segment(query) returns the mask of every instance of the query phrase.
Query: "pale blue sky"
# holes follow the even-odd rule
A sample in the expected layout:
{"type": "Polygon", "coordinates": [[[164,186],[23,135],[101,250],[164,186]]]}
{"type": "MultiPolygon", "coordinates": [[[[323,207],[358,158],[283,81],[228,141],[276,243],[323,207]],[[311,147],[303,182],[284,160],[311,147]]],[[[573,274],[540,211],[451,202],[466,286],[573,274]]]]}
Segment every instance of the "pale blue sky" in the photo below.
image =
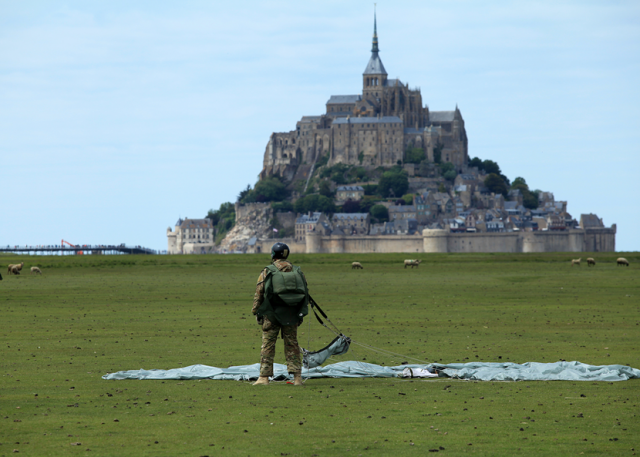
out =
{"type": "MultiPolygon", "coordinates": [[[[73,243],[132,244],[166,250],[166,229],[180,217],[200,218],[224,201],[234,201],[241,189],[255,182],[270,133],[291,130],[302,115],[321,114],[330,95],[360,93],[361,75],[370,56],[373,4],[367,1],[274,2],[144,1],[0,1],[0,181],[4,190],[0,220],[0,244],[56,244],[63,238],[73,243]]],[[[467,128],[470,155],[497,161],[508,178],[523,176],[532,187],[553,192],[557,200],[568,200],[572,216],[591,212],[618,226],[617,250],[640,250],[637,190],[640,146],[640,3],[608,1],[453,1],[439,2],[378,0],[378,30],[382,61],[391,76],[422,90],[423,101],[433,110],[461,109],[467,128]]]]}

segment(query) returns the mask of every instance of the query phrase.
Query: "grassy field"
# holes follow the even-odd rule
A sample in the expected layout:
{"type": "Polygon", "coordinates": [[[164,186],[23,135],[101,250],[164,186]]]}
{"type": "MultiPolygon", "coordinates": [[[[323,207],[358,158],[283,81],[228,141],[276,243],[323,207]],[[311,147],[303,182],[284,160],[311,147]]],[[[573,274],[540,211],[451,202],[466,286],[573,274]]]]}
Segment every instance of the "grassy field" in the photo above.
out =
{"type": "MultiPolygon", "coordinates": [[[[245,456],[282,455],[323,456],[422,455],[434,450],[450,455],[632,455],[640,450],[640,380],[617,382],[474,382],[445,379],[309,379],[301,389],[279,382],[263,388],[235,381],[104,381],[100,377],[107,372],[144,368],[175,368],[199,363],[221,367],[259,362],[260,332],[250,311],[255,282],[267,256],[202,256],[122,256],[20,257],[26,263],[21,277],[7,276],[5,264],[17,262],[15,256],[0,257],[4,280],[0,282],[0,316],[3,354],[0,387],[0,455],[62,455],[245,456]],[[40,265],[43,276],[30,276],[28,267],[40,265]]],[[[571,253],[519,255],[422,255],[423,262],[418,269],[403,269],[404,254],[324,255],[294,255],[291,259],[305,270],[312,294],[342,331],[354,340],[406,356],[388,358],[354,345],[349,353],[334,360],[358,360],[394,366],[412,358],[445,363],[470,361],[553,362],[564,359],[593,364],[624,364],[640,369],[640,253],[625,254],[631,267],[615,267],[616,253],[596,254],[597,267],[570,267],[571,253]],[[350,270],[353,259],[362,262],[364,270],[350,270]]],[[[308,317],[298,335],[302,346],[318,350],[334,336],[308,317]]],[[[276,362],[284,363],[282,341],[278,342],[276,362]]]]}

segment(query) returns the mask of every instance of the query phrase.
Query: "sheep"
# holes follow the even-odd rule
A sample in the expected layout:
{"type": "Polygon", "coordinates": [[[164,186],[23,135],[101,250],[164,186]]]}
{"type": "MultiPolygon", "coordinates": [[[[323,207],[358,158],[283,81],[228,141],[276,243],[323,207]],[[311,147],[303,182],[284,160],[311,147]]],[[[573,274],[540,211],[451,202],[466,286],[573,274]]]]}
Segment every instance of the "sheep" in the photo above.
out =
{"type": "Polygon", "coordinates": [[[591,258],[587,258],[587,263],[588,267],[593,266],[597,265],[596,264],[596,263],[595,259],[591,258]]]}
{"type": "Polygon", "coordinates": [[[577,265],[580,266],[581,258],[577,259],[575,259],[571,260],[571,266],[577,265]]]}
{"type": "Polygon", "coordinates": [[[35,273],[39,274],[43,274],[42,273],[38,266],[34,266],[30,268],[31,274],[35,273]]]}
{"type": "Polygon", "coordinates": [[[617,266],[621,265],[629,267],[629,263],[627,259],[621,257],[617,259],[617,266]]]}
{"type": "Polygon", "coordinates": [[[352,269],[363,269],[363,266],[358,262],[353,262],[351,266],[352,266],[352,269]]]}
{"type": "Polygon", "coordinates": [[[412,270],[413,268],[414,267],[418,267],[421,262],[421,260],[409,259],[405,260],[404,261],[404,268],[406,269],[407,266],[411,266],[412,270]]]}
{"type": "Polygon", "coordinates": [[[11,273],[15,275],[20,275],[20,270],[17,265],[14,265],[11,269],[11,273]]]}
{"type": "Polygon", "coordinates": [[[11,275],[13,272],[14,267],[17,268],[18,271],[21,271],[24,264],[24,262],[20,263],[22,264],[12,264],[8,265],[8,271],[11,275]]]}

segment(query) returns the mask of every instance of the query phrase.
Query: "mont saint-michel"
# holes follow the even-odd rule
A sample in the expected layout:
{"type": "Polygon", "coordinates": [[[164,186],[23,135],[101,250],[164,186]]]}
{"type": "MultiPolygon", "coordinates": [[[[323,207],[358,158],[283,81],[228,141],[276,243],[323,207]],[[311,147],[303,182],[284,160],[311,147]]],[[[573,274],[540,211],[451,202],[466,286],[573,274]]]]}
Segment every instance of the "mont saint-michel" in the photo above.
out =
{"type": "Polygon", "coordinates": [[[568,201],[556,200],[552,191],[531,189],[522,175],[510,180],[493,160],[470,157],[464,118],[459,108],[437,111],[424,104],[420,90],[399,79],[390,79],[380,56],[375,16],[371,54],[362,74],[360,94],[330,95],[322,114],[302,116],[291,131],[272,133],[267,143],[258,183],[241,191],[235,203],[225,203],[202,219],[180,218],[167,232],[169,253],[264,252],[277,240],[284,241],[296,252],[318,253],[361,252],[538,252],[558,251],[579,252],[615,251],[616,224],[609,227],[593,213],[573,217],[568,210],[568,201]]]}

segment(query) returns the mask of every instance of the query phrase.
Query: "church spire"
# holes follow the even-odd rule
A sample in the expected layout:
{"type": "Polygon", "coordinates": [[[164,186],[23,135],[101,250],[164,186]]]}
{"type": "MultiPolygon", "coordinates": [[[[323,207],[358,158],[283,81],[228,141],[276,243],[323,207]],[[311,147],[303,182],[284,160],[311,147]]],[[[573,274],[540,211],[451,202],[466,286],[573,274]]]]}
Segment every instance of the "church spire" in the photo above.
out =
{"type": "Polygon", "coordinates": [[[379,51],[378,45],[377,28],[377,20],[376,16],[375,3],[374,6],[374,30],[372,44],[372,50],[370,50],[374,53],[378,53],[379,51]]]}

